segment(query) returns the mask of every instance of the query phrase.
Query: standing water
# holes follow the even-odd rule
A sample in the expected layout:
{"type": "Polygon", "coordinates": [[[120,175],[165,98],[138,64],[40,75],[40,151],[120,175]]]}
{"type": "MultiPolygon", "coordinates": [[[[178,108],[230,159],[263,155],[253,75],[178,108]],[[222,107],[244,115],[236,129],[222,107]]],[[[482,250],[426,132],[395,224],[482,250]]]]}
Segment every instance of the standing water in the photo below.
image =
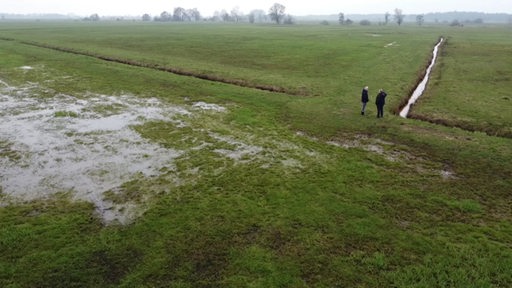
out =
{"type": "Polygon", "coordinates": [[[411,107],[423,93],[426,87],[426,85],[428,81],[430,73],[435,63],[437,56],[439,48],[443,41],[443,38],[441,38],[434,48],[433,53],[433,57],[424,77],[421,82],[417,86],[409,100],[407,105],[403,108],[399,115],[404,118],[407,118],[409,112],[411,107]]]}

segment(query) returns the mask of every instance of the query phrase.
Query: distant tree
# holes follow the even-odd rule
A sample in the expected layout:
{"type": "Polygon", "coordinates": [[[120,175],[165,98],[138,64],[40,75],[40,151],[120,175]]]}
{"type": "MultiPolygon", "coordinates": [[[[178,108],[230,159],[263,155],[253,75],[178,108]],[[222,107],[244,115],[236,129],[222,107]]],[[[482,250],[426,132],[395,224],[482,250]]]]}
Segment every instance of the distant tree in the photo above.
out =
{"type": "Polygon", "coordinates": [[[283,23],[286,24],[290,25],[295,24],[295,20],[293,18],[290,14],[286,14],[288,15],[285,15],[283,19],[283,23]]]}
{"type": "Polygon", "coordinates": [[[202,19],[202,18],[201,14],[197,8],[192,8],[194,9],[188,9],[186,12],[186,13],[191,21],[201,21],[202,19]]]}
{"type": "Polygon", "coordinates": [[[274,3],[270,8],[268,13],[271,20],[276,22],[276,24],[280,24],[285,16],[285,9],[286,9],[284,5],[278,3],[274,3]]]}
{"type": "Polygon", "coordinates": [[[230,15],[231,19],[235,22],[239,22],[242,18],[243,17],[243,13],[241,12],[239,7],[234,7],[231,11],[230,15]]]}
{"type": "Polygon", "coordinates": [[[174,10],[172,17],[173,22],[174,21],[181,22],[185,21],[188,17],[188,16],[185,9],[181,7],[176,7],[174,10]]]}
{"type": "Polygon", "coordinates": [[[369,20],[361,20],[360,23],[360,25],[364,26],[368,26],[372,24],[371,23],[369,20]]]}
{"type": "Polygon", "coordinates": [[[417,15],[416,17],[416,21],[419,26],[422,26],[424,22],[424,15],[417,15]]]}
{"type": "Polygon", "coordinates": [[[215,21],[220,21],[222,20],[221,13],[220,11],[215,11],[213,15],[210,19],[212,21],[217,22],[215,21]]]}
{"type": "Polygon", "coordinates": [[[453,20],[450,24],[450,26],[455,27],[463,27],[463,25],[460,21],[459,23],[459,20],[453,20]]]}
{"type": "Polygon", "coordinates": [[[322,25],[329,25],[330,24],[329,21],[325,20],[324,20],[319,23],[322,25]]]}
{"type": "Polygon", "coordinates": [[[265,11],[257,9],[251,11],[248,16],[249,20],[250,23],[261,22],[265,22],[267,19],[265,12],[265,11]]]}
{"type": "Polygon", "coordinates": [[[386,12],[384,16],[384,25],[387,25],[389,23],[390,13],[388,12],[386,12]]]}
{"type": "Polygon", "coordinates": [[[144,14],[142,17],[142,21],[151,21],[151,16],[148,14],[144,14]]]}
{"type": "Polygon", "coordinates": [[[169,12],[165,11],[163,11],[160,15],[160,17],[156,17],[155,20],[156,21],[166,22],[171,20],[172,18],[171,14],[169,12]]]}
{"type": "Polygon", "coordinates": [[[353,23],[354,22],[350,19],[348,19],[345,21],[345,25],[352,25],[353,23]]]}
{"type": "Polygon", "coordinates": [[[100,19],[99,15],[95,13],[95,14],[90,15],[89,17],[86,17],[82,20],[87,21],[99,21],[100,19]]]}
{"type": "Polygon", "coordinates": [[[222,21],[227,22],[229,22],[231,19],[230,15],[228,14],[226,10],[223,9],[220,13],[220,18],[221,16],[222,21]]]}
{"type": "Polygon", "coordinates": [[[338,16],[338,21],[340,25],[346,24],[345,23],[345,18],[344,13],[339,13],[338,16]]]}
{"type": "Polygon", "coordinates": [[[396,8],[395,11],[394,18],[398,25],[400,26],[403,22],[405,16],[402,11],[401,9],[396,8]]]}

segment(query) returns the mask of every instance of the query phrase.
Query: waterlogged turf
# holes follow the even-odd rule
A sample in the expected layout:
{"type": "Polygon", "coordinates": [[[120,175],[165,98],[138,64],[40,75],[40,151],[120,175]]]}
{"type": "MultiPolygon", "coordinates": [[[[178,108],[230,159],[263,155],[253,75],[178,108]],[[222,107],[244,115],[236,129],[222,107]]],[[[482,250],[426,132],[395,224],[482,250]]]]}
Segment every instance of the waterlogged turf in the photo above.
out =
{"type": "MultiPolygon", "coordinates": [[[[0,89],[0,102],[3,108],[0,114],[2,135],[1,139],[10,153],[19,156],[2,159],[0,170],[3,194],[14,200],[28,200],[41,199],[60,192],[68,192],[72,198],[92,202],[105,222],[109,223],[115,220],[126,224],[142,213],[142,209],[137,210],[137,201],[126,200],[120,203],[113,203],[111,198],[120,199],[116,194],[122,194],[122,184],[129,181],[161,176],[175,170],[177,160],[188,157],[187,153],[208,150],[220,158],[225,157],[237,162],[250,162],[258,157],[264,162],[266,153],[275,153],[268,142],[265,148],[254,144],[262,140],[246,142],[250,139],[236,139],[233,135],[236,131],[230,131],[227,136],[214,131],[194,126],[203,121],[219,121],[204,115],[203,111],[215,113],[225,113],[228,109],[216,104],[206,103],[202,101],[180,106],[165,103],[155,98],[138,98],[131,95],[108,96],[89,93],[74,96],[55,93],[53,97],[40,98],[40,91],[45,90],[47,94],[51,94],[47,88],[33,82],[22,87],[13,87],[4,82],[4,87],[0,89]],[[146,130],[159,129],[166,127],[165,134],[176,134],[181,138],[162,146],[144,139],[140,135],[152,135],[146,130]],[[188,145],[183,145],[184,139],[188,145]]],[[[185,182],[177,174],[170,179],[175,182],[185,182]]],[[[301,163],[295,159],[282,159],[291,163],[301,163]]],[[[136,199],[146,198],[151,195],[136,196],[136,199]]]]}
{"type": "Polygon", "coordinates": [[[0,49],[0,104],[1,110],[0,167],[0,287],[480,287],[511,287],[512,250],[511,199],[512,149],[510,139],[402,118],[391,114],[418,79],[440,34],[454,40],[462,30],[439,27],[371,27],[305,26],[165,25],[133,23],[8,23],[0,28],[0,49]],[[95,54],[180,67],[195,72],[208,66],[208,73],[305,92],[296,94],[276,93],[181,76],[154,69],[116,63],[89,56],[40,47],[40,43],[90,51],[95,54]],[[374,107],[369,105],[367,117],[359,115],[359,92],[366,83],[374,93],[382,84],[390,93],[383,120],[373,117],[374,107]],[[47,180],[37,185],[33,181],[43,174],[47,180]]]}
{"type": "Polygon", "coordinates": [[[130,126],[141,125],[147,121],[165,120],[178,126],[181,122],[176,117],[192,113],[183,108],[166,105],[155,99],[142,99],[124,95],[118,97],[92,94],[76,97],[56,93],[54,97],[39,98],[39,91],[46,89],[35,82],[21,87],[6,86],[0,89],[0,101],[2,108],[0,115],[1,141],[9,144],[9,150],[18,156],[2,158],[0,171],[2,192],[14,199],[29,200],[40,199],[59,192],[70,192],[72,198],[86,200],[94,203],[100,214],[108,221],[116,219],[126,223],[127,213],[134,213],[122,206],[115,209],[103,199],[102,193],[116,187],[140,174],[147,177],[157,175],[161,169],[171,169],[174,160],[184,152],[174,149],[164,149],[140,137],[130,126]]]}

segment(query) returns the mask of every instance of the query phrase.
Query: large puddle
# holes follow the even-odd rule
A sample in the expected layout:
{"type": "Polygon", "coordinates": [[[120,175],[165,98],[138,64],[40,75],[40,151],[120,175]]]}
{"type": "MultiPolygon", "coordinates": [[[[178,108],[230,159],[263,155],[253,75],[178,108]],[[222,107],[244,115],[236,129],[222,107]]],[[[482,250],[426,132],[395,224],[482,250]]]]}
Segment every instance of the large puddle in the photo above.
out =
{"type": "Polygon", "coordinates": [[[411,96],[407,104],[401,111],[399,115],[404,118],[408,118],[407,117],[412,106],[423,93],[426,87],[426,85],[429,79],[431,71],[432,70],[437,58],[439,48],[443,41],[442,37],[439,42],[434,47],[432,60],[426,71],[426,73],[424,77],[420,83],[418,85],[411,96]]]}
{"type": "Polygon", "coordinates": [[[184,124],[176,117],[191,114],[187,109],[163,103],[156,99],[139,98],[132,96],[87,95],[81,98],[60,94],[46,98],[38,94],[40,90],[37,84],[28,84],[23,87],[11,87],[2,80],[0,90],[0,192],[10,198],[28,200],[44,198],[59,192],[70,192],[73,197],[94,203],[98,210],[106,220],[121,219],[123,215],[108,215],[109,203],[102,198],[104,192],[117,187],[137,175],[144,177],[158,175],[162,169],[172,169],[173,160],[181,155],[182,151],[164,148],[141,137],[129,126],[142,124],[147,121],[160,120],[173,122],[178,126],[184,124]]]}
{"type": "MultiPolygon", "coordinates": [[[[308,157],[321,157],[287,141],[277,140],[272,137],[254,137],[254,133],[228,129],[214,129],[210,131],[203,121],[211,121],[217,117],[213,114],[227,112],[226,108],[215,104],[197,102],[181,106],[165,103],[155,98],[143,98],[127,95],[118,96],[90,94],[75,96],[56,93],[36,83],[15,87],[0,79],[0,207],[19,201],[43,199],[59,193],[64,193],[76,200],[84,200],[93,203],[105,223],[117,221],[125,225],[141,214],[145,206],[131,198],[115,203],[111,195],[123,197],[123,185],[135,180],[149,180],[172,171],[171,180],[180,183],[188,179],[175,166],[176,161],[186,159],[191,151],[203,150],[215,153],[218,157],[228,159],[236,165],[256,160],[263,168],[279,164],[289,169],[301,169],[301,159],[308,157]],[[178,133],[185,131],[190,147],[180,145],[180,149],[166,148],[141,136],[132,126],[143,125],[149,121],[172,123],[178,133]],[[226,135],[215,131],[230,130],[226,135]]],[[[147,195],[136,195],[144,201],[148,200],[152,192],[147,195]]],[[[218,128],[224,124],[207,122],[218,128]]],[[[190,171],[200,172],[198,167],[192,167],[190,171]]]]}
{"type": "MultiPolygon", "coordinates": [[[[185,161],[200,150],[203,156],[224,159],[213,173],[218,173],[227,165],[237,165],[250,162],[265,168],[277,165],[289,169],[301,169],[303,161],[325,161],[323,155],[282,139],[276,139],[275,135],[235,129],[222,121],[222,114],[228,110],[224,107],[204,102],[195,102],[178,106],[152,98],[144,98],[128,95],[117,96],[92,94],[68,95],[56,92],[38,83],[29,82],[19,86],[12,86],[4,80],[0,80],[0,207],[21,201],[43,199],[62,193],[69,196],[74,200],[83,200],[93,203],[98,213],[107,224],[115,220],[125,225],[143,212],[152,196],[202,176],[209,176],[208,171],[203,172],[200,167],[189,167],[180,172],[176,166],[177,161],[185,161]],[[170,139],[164,137],[165,147],[136,133],[142,125],[148,129],[158,129],[160,122],[171,123],[170,139]],[[131,191],[139,180],[143,183],[157,183],[140,191],[131,191]],[[181,134],[183,139],[175,139],[178,148],[173,149],[171,139],[181,134]],[[162,188],[158,183],[172,183],[162,188]]],[[[27,73],[38,73],[52,81],[62,78],[63,82],[71,81],[68,76],[57,78],[47,74],[44,69],[24,67],[18,68],[27,73]]]]}

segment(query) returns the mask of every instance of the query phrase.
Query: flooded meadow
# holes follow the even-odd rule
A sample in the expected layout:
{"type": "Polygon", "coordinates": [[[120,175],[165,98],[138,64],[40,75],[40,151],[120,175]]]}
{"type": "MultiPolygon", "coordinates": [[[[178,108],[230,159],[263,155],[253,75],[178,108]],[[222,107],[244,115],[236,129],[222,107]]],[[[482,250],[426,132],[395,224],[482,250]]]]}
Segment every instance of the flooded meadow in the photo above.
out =
{"type": "MultiPolygon", "coordinates": [[[[254,135],[233,131],[230,136],[202,127],[192,127],[196,123],[212,123],[211,114],[225,114],[227,108],[219,105],[200,101],[182,105],[176,105],[154,98],[144,98],[131,95],[105,95],[88,92],[82,95],[68,95],[51,90],[40,83],[30,82],[14,87],[2,79],[0,86],[0,187],[2,206],[12,202],[44,199],[62,193],[76,200],[92,202],[105,223],[116,221],[125,224],[142,213],[139,203],[127,199],[121,202],[112,200],[117,193],[122,193],[123,184],[138,179],[150,179],[159,177],[164,174],[173,174],[175,183],[184,182],[175,166],[177,159],[186,158],[188,152],[202,150],[237,163],[244,163],[257,160],[267,167],[276,160],[279,165],[300,167],[300,161],[292,157],[302,157],[301,148],[272,139],[260,139],[260,144],[254,144],[254,135]],[[166,132],[169,136],[177,131],[183,138],[163,145],[139,133],[149,123],[164,123],[173,129],[166,132]],[[193,140],[186,145],[177,145],[185,138],[193,140]],[[278,150],[290,152],[291,147],[294,155],[283,155],[278,150]],[[211,117],[206,120],[200,117],[211,117]]],[[[31,72],[35,68],[24,66],[17,69],[31,72]]],[[[148,196],[139,191],[141,199],[148,196]]]]}

